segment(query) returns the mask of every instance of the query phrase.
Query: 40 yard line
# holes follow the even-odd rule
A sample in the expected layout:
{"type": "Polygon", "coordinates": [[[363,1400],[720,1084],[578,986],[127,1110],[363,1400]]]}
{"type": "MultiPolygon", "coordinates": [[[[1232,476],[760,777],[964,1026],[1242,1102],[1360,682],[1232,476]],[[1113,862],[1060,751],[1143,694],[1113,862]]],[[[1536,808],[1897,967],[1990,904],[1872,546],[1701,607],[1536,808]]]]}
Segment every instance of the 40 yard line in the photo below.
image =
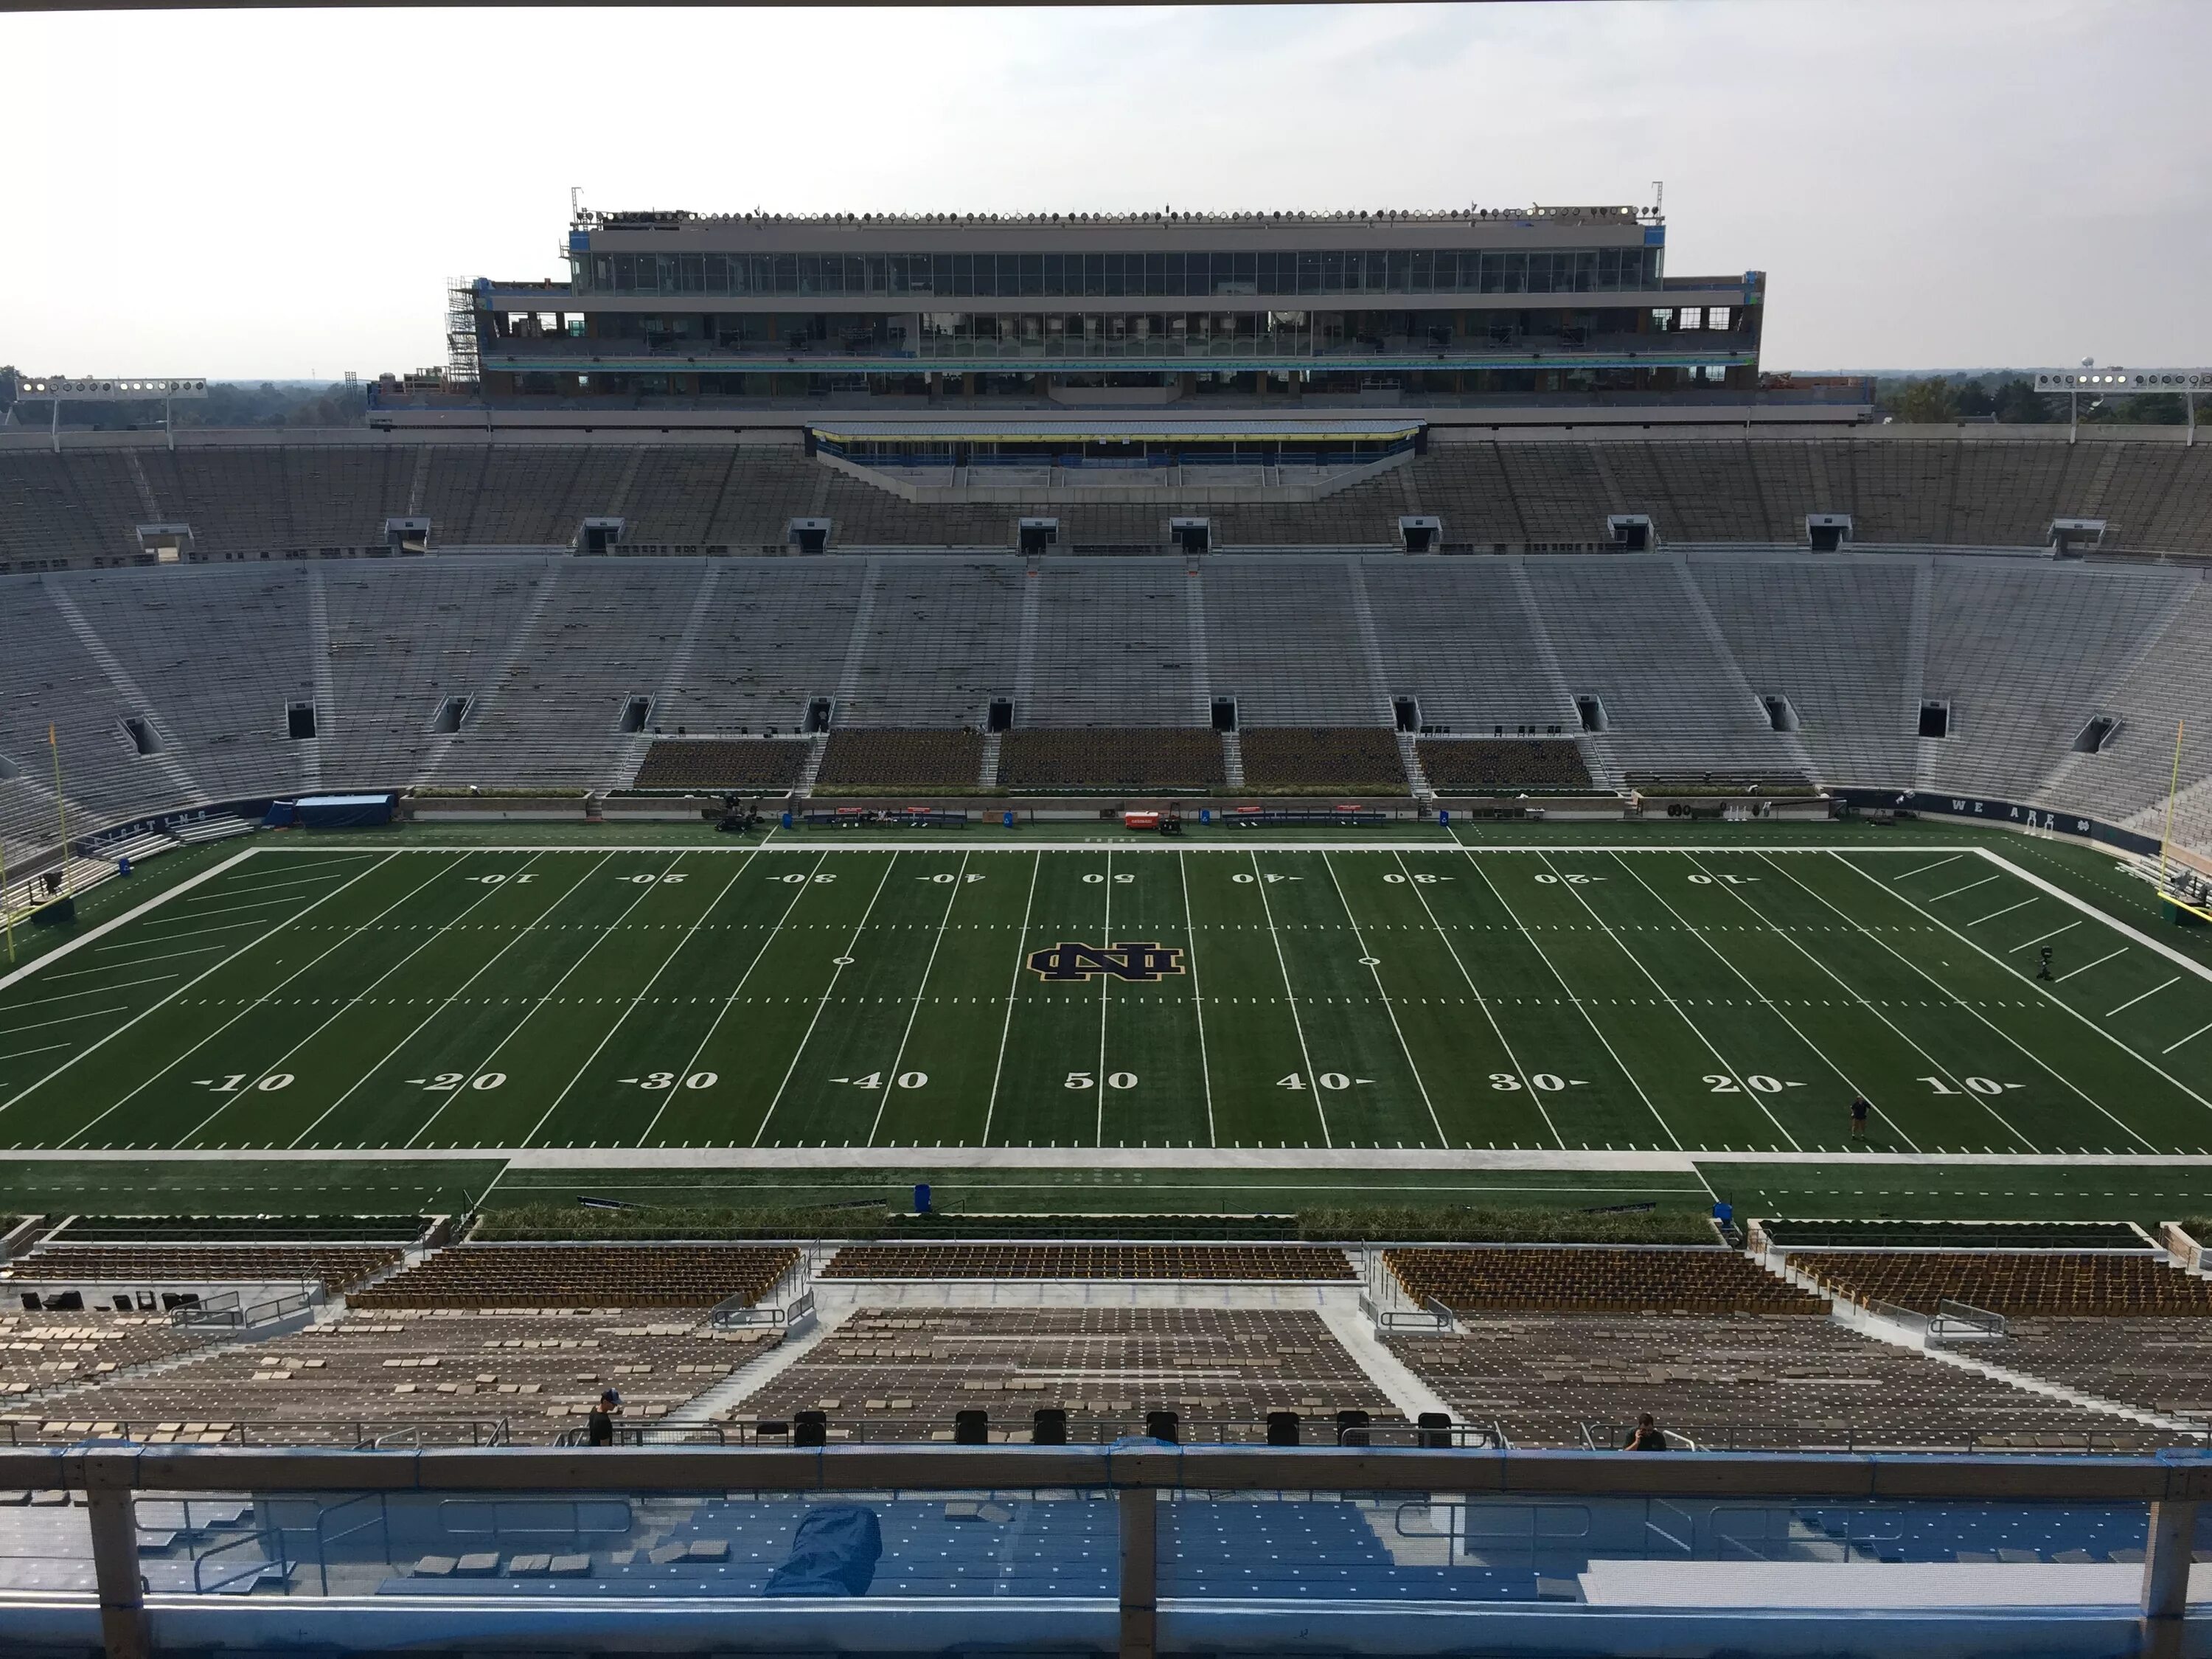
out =
{"type": "Polygon", "coordinates": [[[1020,980],[1026,957],[1036,889],[1042,865],[1042,849],[1037,849],[1034,855],[1032,872],[1006,1001],[1006,1009],[994,1074],[992,1087],[981,1139],[986,1148],[990,1145],[990,1135],[1020,980]]]}

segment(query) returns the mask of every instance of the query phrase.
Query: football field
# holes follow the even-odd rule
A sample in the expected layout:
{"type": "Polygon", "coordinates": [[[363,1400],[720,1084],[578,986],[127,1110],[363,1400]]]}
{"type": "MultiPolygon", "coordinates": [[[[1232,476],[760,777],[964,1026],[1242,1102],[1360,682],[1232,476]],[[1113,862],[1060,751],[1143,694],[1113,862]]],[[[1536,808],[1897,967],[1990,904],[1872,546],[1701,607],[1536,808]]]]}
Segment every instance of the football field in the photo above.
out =
{"type": "Polygon", "coordinates": [[[0,986],[0,1146],[19,1151],[514,1159],[588,1152],[595,1167],[757,1168],[815,1162],[890,1169],[917,1148],[940,1170],[1017,1158],[1074,1168],[1384,1168],[1395,1154],[1513,1154],[1516,1167],[1571,1170],[1583,1153],[1809,1161],[1819,1156],[2202,1158],[2212,1143],[2212,975],[2198,959],[1991,848],[1950,839],[1729,844],[1658,842],[1512,846],[1212,842],[1025,846],[1003,840],[617,847],[261,843],[77,938],[0,986]],[[1855,1095],[1872,1103],[1862,1139],[1848,1113],[1855,1095]]]}

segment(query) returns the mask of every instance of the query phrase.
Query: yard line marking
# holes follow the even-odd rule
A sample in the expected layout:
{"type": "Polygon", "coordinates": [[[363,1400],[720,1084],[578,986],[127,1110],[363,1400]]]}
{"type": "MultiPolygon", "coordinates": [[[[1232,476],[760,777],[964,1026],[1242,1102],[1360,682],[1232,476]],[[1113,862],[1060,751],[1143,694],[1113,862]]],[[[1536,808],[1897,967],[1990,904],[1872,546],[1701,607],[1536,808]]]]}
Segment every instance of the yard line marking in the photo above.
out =
{"type": "Polygon", "coordinates": [[[0,1030],[0,1036],[11,1036],[29,1031],[125,1011],[128,1005],[120,1005],[114,1007],[89,1010],[76,1014],[58,1017],[32,1024],[0,1030]]]}
{"type": "Polygon", "coordinates": [[[140,985],[161,982],[178,977],[175,972],[74,991],[9,1005],[1,1012],[12,1013],[19,1010],[42,1006],[53,1002],[84,996],[111,994],[115,991],[140,985]]]}
{"type": "Polygon", "coordinates": [[[1976,926],[2014,912],[2034,902],[2034,896],[1998,910],[1974,919],[1966,925],[1976,926]]]}
{"type": "MultiPolygon", "coordinates": [[[[1595,924],[1612,939],[1671,1008],[1676,1012],[1733,1081],[1740,1092],[1757,1101],[1762,1111],[1794,1150],[1802,1149],[1796,1139],[1756,1092],[1750,1089],[1735,1066],[1725,1058],[1686,1011],[1683,1004],[1668,993],[1620,935],[1597,913],[1579,887],[1560,878],[1558,884],[1574,896],[1595,924]]],[[[1548,853],[1539,856],[1556,878],[1560,874],[1548,853]]]]}
{"type": "MultiPolygon", "coordinates": [[[[185,908],[173,914],[179,919],[191,921],[198,921],[211,916],[269,908],[295,902],[290,896],[212,908],[185,908]]],[[[157,938],[161,936],[142,931],[142,936],[157,938]]],[[[218,893],[206,896],[222,897],[228,895],[218,893]]]]}
{"type": "MultiPolygon", "coordinates": [[[[0,1104],[0,1113],[3,1113],[62,1073],[132,1028],[142,1020],[165,1006],[194,986],[252,949],[255,945],[270,939],[308,913],[344,891],[353,884],[386,863],[395,854],[387,854],[386,857],[357,873],[339,886],[314,899],[291,915],[267,927],[265,931],[230,952],[173,991],[89,1046],[76,1054],[39,1080],[0,1104]]],[[[127,916],[117,919],[117,923],[128,920],[127,916]]]]}
{"type": "Polygon", "coordinates": [[[2201,1027],[2160,1052],[2161,1055],[2170,1054],[2209,1030],[2212,1030],[2212,1023],[2201,1027]]]}
{"type": "MultiPolygon", "coordinates": [[[[684,854],[679,850],[673,860],[653,873],[655,879],[641,884],[635,896],[611,922],[605,925],[545,992],[529,1000],[520,1018],[497,1038],[483,1060],[465,1073],[468,1079],[487,1072],[507,1046],[603,944],[617,934],[630,915],[651,895],[663,887],[661,878],[674,871],[681,863],[684,854]]],[[[465,1085],[451,1091],[408,1140],[410,1147],[417,1144],[442,1114],[463,1091],[465,1085]]]]}
{"type": "Polygon", "coordinates": [[[981,1138],[981,1145],[988,1148],[1015,1003],[1026,951],[1036,883],[1042,865],[1042,849],[1035,849],[1031,878],[1006,1001],[1007,1005],[981,1138]]]}
{"type": "MultiPolygon", "coordinates": [[[[340,1006],[255,1077],[254,1083],[278,1071],[321,1031],[351,1011],[353,1006],[441,937],[446,930],[442,927],[432,930],[426,938],[349,998],[342,1000],[340,1006]]],[[[204,1129],[245,1093],[226,1098],[186,1135],[179,1138],[178,1146],[198,1138],[204,1129]]],[[[407,894],[408,900],[430,884],[463,866],[476,854],[466,852],[407,894]]],[[[501,890],[497,885],[487,885],[452,919],[454,923],[501,890]]],[[[526,870],[537,860],[534,857],[521,866],[526,870]]]]}
{"type": "Polygon", "coordinates": [[[1286,1001],[1291,1012],[1300,1048],[1308,1088],[1311,1094],[1326,1149],[1334,1149],[1334,1143],[1312,1063],[1295,992],[1291,984],[1279,938],[1273,921],[1264,876],[1257,865],[1256,849],[1250,853],[1255,884],[1262,900],[1263,911],[1285,985],[1286,1001]]]}
{"type": "Polygon", "coordinates": [[[1893,878],[1896,881],[1901,881],[1958,860],[1964,854],[1954,854],[1948,857],[1938,860],[1935,862],[1903,873],[1893,878]]]}
{"type": "MultiPolygon", "coordinates": [[[[1573,1006],[1577,1009],[1618,1069],[1629,1082],[1679,1152],[1684,1150],[1680,1139],[1651,1099],[1638,1077],[1625,1065],[1582,999],[1574,991],[1533,933],[1522,923],[1472,848],[1462,844],[1460,850],[1481,878],[1494,899],[1538,955],[1573,1006]]],[[[1709,1195],[1717,1197],[1709,1184],[1705,1183],[1709,1195]]]]}
{"type": "Polygon", "coordinates": [[[1564,1139],[1499,1024],[1495,1013],[1447,933],[1438,922],[1421,886],[1413,881],[1401,854],[1395,855],[1401,872],[1420,902],[1431,925],[1445,945],[1482,1011],[1509,1061],[1520,1079],[1523,1091],[1537,1109],[1547,1129],[1565,1149],[1564,1139]]]}
{"type": "Polygon", "coordinates": [[[2082,923],[2078,920],[2007,949],[2008,954],[2016,953],[2080,927],[2082,923]]]}
{"type": "MultiPolygon", "coordinates": [[[[343,868],[328,872],[269,882],[229,884],[207,897],[264,890],[272,890],[295,886],[318,884],[343,873],[343,868]]],[[[351,863],[368,854],[330,855],[341,863],[351,863]]]]}
{"type": "Polygon", "coordinates": [[[945,911],[935,931],[924,975],[918,984],[909,1017],[901,1037],[887,1080],[880,1094],[878,1110],[872,1121],[867,1144],[872,1146],[897,1079],[904,1053],[921,1007],[932,971],[955,904],[967,884],[960,878],[965,875],[969,855],[963,854],[945,911]]]}
{"type": "Polygon", "coordinates": [[[1933,896],[1928,902],[1931,904],[1990,883],[2000,878],[1996,875],[1992,874],[1933,896]]]}
{"type": "Polygon", "coordinates": [[[750,1144],[758,1146],[817,1024],[819,1018],[866,927],[867,921],[900,854],[894,850],[859,922],[833,969],[833,974],[817,1002],[814,1013],[793,1055],[783,1079],[759,1125],[750,1144]]]}
{"type": "MultiPolygon", "coordinates": [[[[568,897],[583,890],[593,873],[615,854],[605,852],[571,886],[555,896],[536,916],[444,998],[436,1000],[431,1011],[383,1055],[367,1069],[293,1140],[287,1150],[295,1149],[386,1066],[464,992],[510,951],[515,947],[568,897]]],[[[437,935],[441,938],[447,930],[441,927],[437,935]]],[[[318,1151],[314,1156],[328,1156],[318,1151]]]]}
{"type": "MultiPolygon", "coordinates": [[[[64,1146],[88,1134],[94,1127],[183,1066],[185,1061],[242,1019],[267,1006],[273,996],[357,938],[360,933],[382,921],[452,866],[445,864],[366,922],[341,929],[339,938],[263,994],[246,1001],[229,1018],[204,1033],[198,1040],[148,1075],[101,1112],[64,1139],[64,1146]]],[[[351,878],[356,880],[388,861],[388,858],[351,878]]]]}
{"type": "Polygon", "coordinates": [[[9,1060],[68,1048],[72,1045],[65,1042],[46,1045],[31,1049],[16,1051],[0,1055],[0,1061],[9,1060]]]}
{"type": "MultiPolygon", "coordinates": [[[[683,928],[676,944],[639,991],[629,998],[580,1066],[572,1075],[523,1139],[523,1146],[529,1146],[635,1009],[641,1006],[653,988],[755,860],[748,856],[690,924],[683,928]]],[[[680,1075],[672,1081],[671,1094],[684,1085],[684,1077],[680,1075]]],[[[658,882],[646,885],[645,893],[650,893],[662,884],[658,882]]]]}
{"type": "Polygon", "coordinates": [[[2159,985],[2135,997],[2109,1011],[2104,1018],[2110,1018],[2179,981],[2181,976],[2177,975],[2159,985]]]}
{"type": "MultiPolygon", "coordinates": [[[[1095,1143],[1103,1146],[1104,1101],[1107,1091],[1106,1042],[1110,974],[1100,973],[1101,997],[1098,1066],[1094,1085],[1097,1099],[1095,1143]]],[[[1111,902],[1113,887],[1111,861],[1112,851],[1109,847],[1106,854],[1104,891],[1104,943],[1109,949],[1112,944],[1111,902]]]]}
{"type": "MultiPolygon", "coordinates": [[[[1418,1066],[1405,1040],[1393,1004],[1380,975],[1379,963],[1373,961],[1374,952],[1365,945],[1364,933],[1343,890],[1327,850],[1322,851],[1323,863],[1353,932],[1355,941],[1362,957],[1370,959],[1370,970],[1416,1085],[1438,1135],[1438,1147],[1448,1147],[1451,1144],[1434,1107],[1418,1066]]],[[[1317,1079],[1308,1079],[1318,1098],[1319,1085],[1317,1079]]]]}
{"type": "MultiPolygon", "coordinates": [[[[2130,1137],[2149,1150],[2156,1151],[2155,1144],[2132,1128],[2059,1072],[2046,1060],[1980,1014],[1978,1010],[1972,1010],[1970,1003],[1947,987],[1942,987],[1946,993],[1960,1007],[1966,1008],[2017,1048],[2083,1100],[2094,1107],[2130,1137]]],[[[2132,1055],[2162,1078],[2210,1109],[2212,1104],[2172,1077],[2129,1046],[2122,1042],[2104,1028],[2075,1010],[2050,992],[2040,992],[2047,1000],[2071,1014],[2085,1025],[2104,1036],[2116,1046],[2132,1055]]],[[[1900,895],[1894,896],[1911,907],[1998,967],[2007,967],[1999,957],[1992,954],[1981,945],[1900,895]]],[[[1855,865],[1840,854],[1831,854],[1835,860],[1877,887],[1883,887],[1870,873],[1855,865]]],[[[2023,974],[2021,978],[2032,988],[2040,990],[2034,981],[2023,974]]],[[[1923,969],[1918,969],[1932,983],[1942,984],[1923,969]]],[[[1883,888],[1885,891],[1893,892],[1893,889],[1883,888]]]]}
{"type": "MultiPolygon", "coordinates": [[[[2033,1140],[2019,1131],[1975,1091],[1966,1089],[1950,1067],[1900,1028],[1851,984],[1756,906],[1736,885],[1715,882],[1715,886],[1723,886],[1770,928],[1837,984],[1853,1001],[1870,1013],[1935,1068],[1937,1073],[1946,1078],[1961,1096],[1972,1095],[2008,1132],[2032,1151],[2040,1150],[2033,1140]]],[[[1883,1114],[1901,1136],[1905,1133],[1891,1114],[1883,1114]]],[[[1871,939],[1875,937],[1862,926],[1856,930],[1871,939]]],[[[1906,1135],[1907,1145],[1916,1152],[1919,1150],[1906,1135]]]]}
{"type": "MultiPolygon", "coordinates": [[[[118,966],[126,968],[207,953],[207,951],[228,948],[221,944],[213,944],[149,957],[128,959],[122,963],[112,964],[101,964],[95,968],[73,971],[72,975],[50,976],[55,978],[72,976],[76,974],[110,971],[118,966]]],[[[99,947],[102,951],[112,947],[99,947]]]]}
{"type": "Polygon", "coordinates": [[[1213,1102],[1211,1091],[1209,1055],[1206,1049],[1202,996],[1200,984],[1196,949],[1196,929],[1188,896],[1187,860],[1178,856],[1177,865],[1185,911],[1185,929],[1194,1012],[1200,1042],[1202,1083],[1208,1123],[1209,1146],[1218,1145],[1213,1102]]]}
{"type": "MultiPolygon", "coordinates": [[[[828,854],[824,851],[808,872],[809,881],[797,884],[791,897],[737,983],[723,1000],[685,1066],[684,1074],[689,1077],[756,968],[763,958],[802,898],[815,888],[811,877],[818,872],[828,854]]],[[[654,1112],[635,1145],[644,1146],[676,1096],[672,1089],[654,1112]]]]}
{"type": "Polygon", "coordinates": [[[264,925],[262,919],[250,919],[234,923],[218,924],[210,927],[158,934],[140,934],[129,940],[99,947],[99,953],[127,949],[143,942],[171,943],[185,938],[198,937],[264,925]]]}
{"type": "MultiPolygon", "coordinates": [[[[1797,1025],[1736,963],[1711,942],[1710,936],[1704,931],[1692,928],[1689,931],[1757,998],[1763,1000],[1788,1029],[1857,1097],[1866,1097],[1872,1105],[1872,1097],[1797,1025]]],[[[1614,856],[1625,871],[1671,915],[1679,924],[1688,929],[1689,925],[1686,918],[1623,859],[1614,856]]],[[[1739,890],[1732,884],[1715,880],[1711,884],[1741,898],[1739,890]]],[[[1919,1150],[1893,1117],[1889,1121],[1911,1150],[1919,1150]]],[[[1690,861],[1698,864],[1693,856],[1690,861]]]]}
{"type": "Polygon", "coordinates": [[[2054,982],[2062,982],[2089,969],[2124,954],[2126,947],[2123,946],[2108,954],[2059,975],[2054,982]]]}

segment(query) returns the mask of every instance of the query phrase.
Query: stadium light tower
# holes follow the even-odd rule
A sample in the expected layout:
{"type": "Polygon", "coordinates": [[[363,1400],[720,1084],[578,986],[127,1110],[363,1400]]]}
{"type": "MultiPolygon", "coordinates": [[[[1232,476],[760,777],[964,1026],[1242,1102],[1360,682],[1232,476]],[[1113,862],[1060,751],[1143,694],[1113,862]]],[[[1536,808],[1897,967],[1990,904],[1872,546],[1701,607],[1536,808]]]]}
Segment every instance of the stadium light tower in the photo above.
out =
{"type": "Polygon", "coordinates": [[[208,384],[204,378],[103,377],[88,379],[31,376],[17,374],[15,387],[17,401],[46,399],[51,405],[50,429],[53,448],[59,453],[59,411],[64,403],[161,403],[163,409],[163,425],[170,449],[175,448],[169,407],[175,399],[205,399],[208,384]]]}
{"type": "Polygon", "coordinates": [[[2093,358],[2085,358],[2077,368],[2029,370],[2033,387],[2038,392],[2067,394],[2069,400],[2069,443],[2078,436],[2078,398],[2091,394],[2094,403],[2106,397],[2148,395],[2179,395],[2183,400],[2190,447],[2194,447],[2196,397],[2212,392],[2212,368],[2125,368],[2117,365],[2098,369],[2093,358]]]}

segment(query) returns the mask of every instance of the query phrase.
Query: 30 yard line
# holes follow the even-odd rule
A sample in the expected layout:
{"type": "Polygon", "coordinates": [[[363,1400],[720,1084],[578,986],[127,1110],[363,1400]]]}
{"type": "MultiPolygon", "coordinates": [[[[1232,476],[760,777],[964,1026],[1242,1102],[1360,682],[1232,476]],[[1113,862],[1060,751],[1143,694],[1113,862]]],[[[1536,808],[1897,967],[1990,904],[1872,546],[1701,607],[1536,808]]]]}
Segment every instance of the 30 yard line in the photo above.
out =
{"type": "MultiPolygon", "coordinates": [[[[1448,1147],[1451,1144],[1437,1113],[1417,1064],[1405,1039],[1394,1006],[1379,973],[1379,963],[1365,944],[1364,933],[1343,890],[1327,850],[1322,853],[1325,870],[1329,873],[1334,888],[1353,932],[1355,942],[1361,957],[1369,959],[1370,970],[1407,1066],[1437,1132],[1440,1146],[1448,1147]]],[[[1318,1098],[1320,1085],[1317,1079],[1309,1080],[1318,1098]]]]}
{"type": "Polygon", "coordinates": [[[1604,933],[1612,939],[1664,1000],[1672,1008],[1734,1082],[1738,1091],[1758,1102],[1760,1109],[1794,1150],[1802,1150],[1800,1144],[1757,1093],[1749,1088],[1732,1064],[1724,1057],[1676,998],[1670,994],[1621,937],[1591,905],[1577,886],[1563,879],[1548,853],[1539,855],[1562,887],[1572,894],[1604,933]]]}
{"type": "MultiPolygon", "coordinates": [[[[1533,933],[1523,924],[1492,878],[1474,848],[1462,845],[1460,849],[1480,875],[1492,896],[1542,961],[1570,1001],[1581,1014],[1621,1074],[1627,1079],[1677,1152],[1686,1151],[1679,1136],[1649,1095],[1638,1077],[1622,1060],[1580,996],[1577,994],[1533,933]]],[[[1713,1190],[1699,1171],[1699,1179],[1711,1196],[1713,1190]]]]}
{"type": "Polygon", "coordinates": [[[1279,939],[1273,918],[1264,874],[1260,871],[1255,851],[1250,854],[1255,886],[1261,898],[1266,921],[1285,985],[1286,1002],[1291,1012],[1306,1077],[1326,1148],[1333,1148],[1334,1144],[1313,1066],[1295,991],[1290,981],[1279,939]]]}
{"type": "Polygon", "coordinates": [[[1006,1001],[1006,1008],[981,1138],[981,1145],[988,1146],[1006,1053],[1025,958],[1036,889],[1042,864],[1042,849],[1034,852],[1032,872],[1006,1001]]]}
{"type": "Polygon", "coordinates": [[[777,1091],[756,1131],[751,1145],[758,1147],[817,1027],[822,1013],[866,927],[867,921],[900,854],[893,852],[854,931],[833,969],[833,973],[817,1004],[805,1031],[795,1050],[777,1091]]]}
{"type": "Polygon", "coordinates": [[[1202,996],[1200,982],[1196,948],[1196,927],[1189,901],[1187,860],[1179,854],[1176,860],[1185,911],[1185,927],[1194,1009],[1197,1022],[1202,1080],[1208,1125],[1209,1146],[1218,1145],[1210,1080],[1210,1062],[1206,1048],[1202,996]]]}
{"type": "Polygon", "coordinates": [[[963,854],[945,911],[933,934],[932,947],[892,1062],[892,1066],[879,1095],[879,1102],[866,1144],[873,1146],[902,1063],[904,1051],[909,1041],[953,908],[966,884],[963,879],[969,857],[963,854]]]}
{"type": "Polygon", "coordinates": [[[1564,1151],[1565,1143],[1524,1067],[1520,1062],[1487,1000],[1449,937],[1437,919],[1419,883],[1414,882],[1401,854],[1394,855],[1401,872],[1422,906],[1431,925],[1444,944],[1514,1070],[1521,1081],[1522,1090],[1537,1109],[1547,1128],[1564,1151]]]}
{"type": "Polygon", "coordinates": [[[42,1078],[0,1104],[0,1113],[8,1110],[48,1082],[171,1002],[193,987],[339,894],[389,861],[395,854],[388,854],[337,887],[313,899],[293,915],[268,926],[266,929],[124,1024],[67,1060],[42,1078]]]}

